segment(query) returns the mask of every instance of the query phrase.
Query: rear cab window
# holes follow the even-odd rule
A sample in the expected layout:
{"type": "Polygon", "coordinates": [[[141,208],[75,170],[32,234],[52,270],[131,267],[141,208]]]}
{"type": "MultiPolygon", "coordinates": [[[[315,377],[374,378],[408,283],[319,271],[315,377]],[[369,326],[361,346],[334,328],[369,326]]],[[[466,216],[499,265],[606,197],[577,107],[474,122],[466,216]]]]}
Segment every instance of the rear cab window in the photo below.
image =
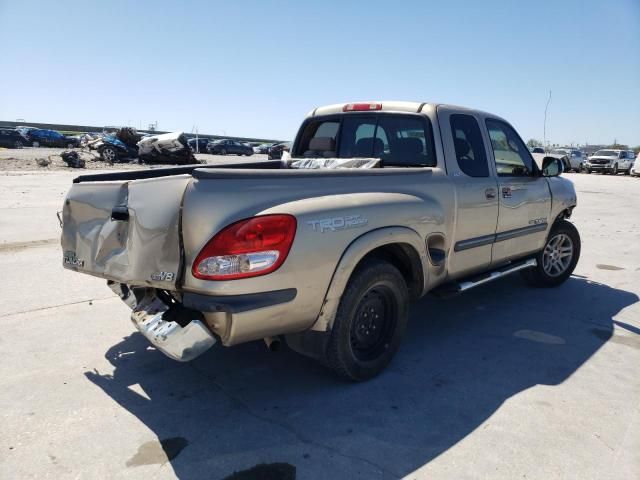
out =
{"type": "Polygon", "coordinates": [[[398,167],[436,167],[436,160],[432,129],[428,118],[422,115],[387,113],[367,114],[353,113],[308,119],[303,126],[293,156],[308,158],[380,158],[381,166],[398,167]]]}
{"type": "Polygon", "coordinates": [[[472,116],[465,114],[452,114],[450,117],[450,124],[458,166],[467,175],[473,177],[489,177],[489,172],[484,142],[482,136],[477,120],[472,116]]]}

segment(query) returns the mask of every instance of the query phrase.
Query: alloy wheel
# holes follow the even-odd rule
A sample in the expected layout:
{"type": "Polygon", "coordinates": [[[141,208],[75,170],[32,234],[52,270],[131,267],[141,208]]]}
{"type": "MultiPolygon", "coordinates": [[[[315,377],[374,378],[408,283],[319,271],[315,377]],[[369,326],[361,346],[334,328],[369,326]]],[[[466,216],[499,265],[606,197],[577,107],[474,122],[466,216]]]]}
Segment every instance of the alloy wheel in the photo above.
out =
{"type": "Polygon", "coordinates": [[[570,266],[573,256],[574,248],[573,243],[570,237],[563,232],[551,238],[545,247],[542,258],[543,264],[543,269],[548,276],[555,277],[562,275],[570,266]]]}

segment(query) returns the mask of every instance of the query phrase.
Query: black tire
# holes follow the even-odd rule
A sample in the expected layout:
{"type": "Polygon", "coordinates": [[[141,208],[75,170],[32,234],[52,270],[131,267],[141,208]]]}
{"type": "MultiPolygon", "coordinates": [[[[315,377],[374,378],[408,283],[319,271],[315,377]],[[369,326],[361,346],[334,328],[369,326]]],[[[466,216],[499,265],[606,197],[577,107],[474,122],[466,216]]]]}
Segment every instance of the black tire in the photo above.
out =
{"type": "Polygon", "coordinates": [[[76,147],[76,144],[74,143],[68,143],[67,146],[68,149],[72,149],[76,147]]]}
{"type": "Polygon", "coordinates": [[[221,149],[219,153],[221,155],[226,155],[227,153],[226,149],[221,149]]]}
{"type": "Polygon", "coordinates": [[[375,377],[389,364],[398,348],[406,328],[407,318],[408,290],[402,274],[390,263],[380,260],[370,260],[357,269],[350,280],[340,302],[325,355],[325,363],[338,375],[352,381],[363,381],[375,377]]]}
{"type": "Polygon", "coordinates": [[[612,175],[617,175],[618,173],[618,164],[615,164],[611,172],[612,175]]]}
{"type": "Polygon", "coordinates": [[[587,168],[585,171],[587,174],[591,174],[592,172],[592,170],[587,168]]]}
{"type": "Polygon", "coordinates": [[[16,140],[14,144],[14,147],[17,149],[21,149],[23,148],[23,144],[22,141],[18,140],[16,140]]]}
{"type": "Polygon", "coordinates": [[[536,255],[537,266],[522,271],[522,275],[527,282],[532,286],[537,287],[555,287],[567,280],[575,268],[580,256],[581,246],[581,242],[579,234],[575,226],[566,220],[559,220],[552,227],[545,243],[545,247],[536,255]],[[562,255],[569,244],[565,242],[567,238],[571,245],[571,255],[566,265],[556,268],[548,266],[554,264],[559,265],[564,261],[557,255],[562,255]],[[557,243],[559,238],[562,243],[556,248],[552,248],[554,239],[557,243]],[[556,257],[550,254],[555,251],[556,257]],[[550,256],[552,264],[548,261],[550,256]]]}

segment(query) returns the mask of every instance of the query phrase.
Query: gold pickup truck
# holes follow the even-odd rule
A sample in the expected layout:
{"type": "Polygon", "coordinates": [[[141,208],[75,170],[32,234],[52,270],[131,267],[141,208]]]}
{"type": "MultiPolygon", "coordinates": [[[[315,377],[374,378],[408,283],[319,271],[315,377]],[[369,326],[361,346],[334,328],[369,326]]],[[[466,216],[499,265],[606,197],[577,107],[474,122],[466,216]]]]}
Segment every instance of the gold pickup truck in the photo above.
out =
{"type": "Polygon", "coordinates": [[[551,287],[563,283],[574,270],[580,254],[580,236],[568,219],[577,203],[573,184],[561,176],[562,164],[556,157],[533,158],[512,125],[490,113],[447,105],[413,102],[369,102],[331,105],[315,109],[304,120],[291,149],[282,160],[211,166],[204,165],[81,176],[75,180],[63,204],[61,241],[64,268],[106,279],[113,290],[132,308],[132,323],[154,346],[176,360],[189,361],[216,344],[228,346],[263,338],[273,349],[283,340],[294,350],[317,359],[347,379],[359,381],[374,377],[388,365],[400,344],[406,325],[409,302],[435,290],[455,294],[518,271],[534,286],[551,287]]]}

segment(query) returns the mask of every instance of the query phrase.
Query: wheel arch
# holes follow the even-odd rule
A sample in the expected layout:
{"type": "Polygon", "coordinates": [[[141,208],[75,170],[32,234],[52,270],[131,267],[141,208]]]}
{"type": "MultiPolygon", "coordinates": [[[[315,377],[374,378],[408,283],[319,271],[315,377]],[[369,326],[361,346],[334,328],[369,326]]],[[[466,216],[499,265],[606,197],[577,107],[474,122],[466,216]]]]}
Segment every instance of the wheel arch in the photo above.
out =
{"type": "Polygon", "coordinates": [[[428,280],[428,260],[425,243],[417,232],[407,227],[383,227],[382,228],[368,232],[357,238],[346,248],[337,265],[324,298],[319,316],[311,329],[317,331],[327,331],[331,329],[341,297],[350,279],[354,273],[363,263],[375,258],[387,261],[396,267],[404,277],[409,290],[409,296],[413,299],[418,298],[424,294],[428,280]]]}

